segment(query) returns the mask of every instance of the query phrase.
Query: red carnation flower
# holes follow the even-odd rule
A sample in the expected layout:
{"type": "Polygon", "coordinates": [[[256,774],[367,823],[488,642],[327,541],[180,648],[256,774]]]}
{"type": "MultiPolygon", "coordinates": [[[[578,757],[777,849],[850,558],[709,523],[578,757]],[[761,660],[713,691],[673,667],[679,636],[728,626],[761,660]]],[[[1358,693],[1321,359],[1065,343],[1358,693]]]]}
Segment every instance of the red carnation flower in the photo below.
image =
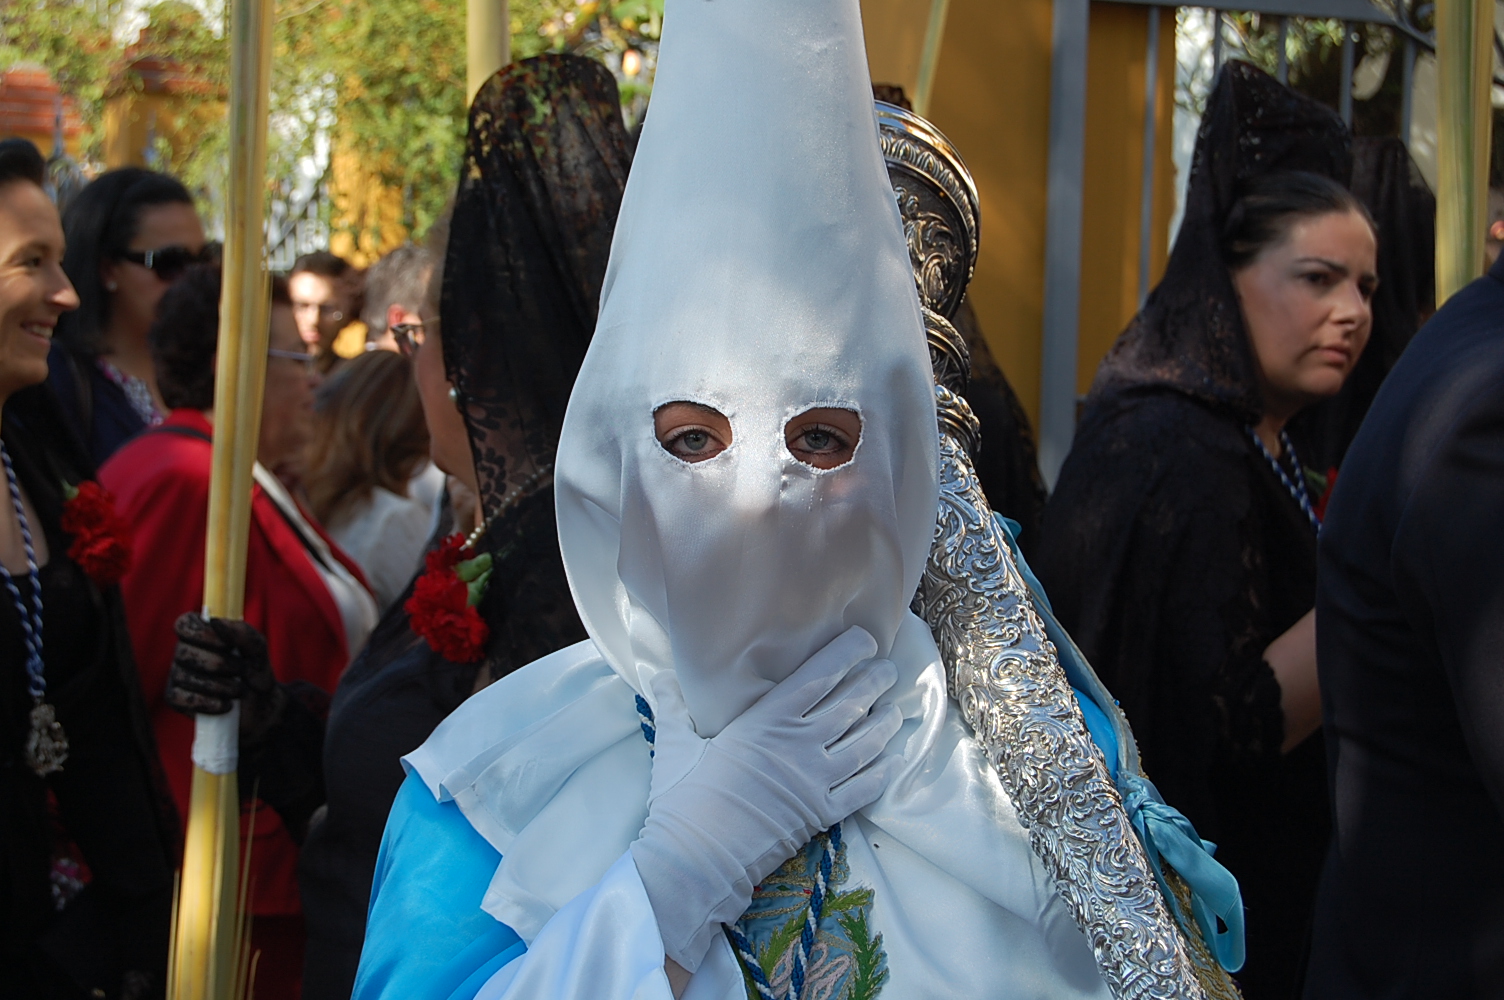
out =
{"type": "Polygon", "coordinates": [[[133,554],[129,543],[114,535],[104,533],[92,537],[77,536],[69,547],[68,555],[98,586],[107,587],[118,583],[131,568],[133,554]]]}
{"type": "Polygon", "coordinates": [[[129,570],[132,562],[132,545],[130,529],[116,513],[113,496],[95,481],[84,481],[73,487],[64,487],[67,497],[62,511],[61,526],[73,538],[67,554],[98,586],[105,587],[118,583],[129,570]]]}
{"type": "Polygon", "coordinates": [[[433,650],[453,663],[477,663],[483,656],[489,629],[486,623],[469,603],[470,591],[454,570],[462,549],[463,539],[455,534],[426,557],[425,573],[415,581],[413,594],[404,605],[413,632],[425,640],[433,650]]]}
{"type": "Polygon", "coordinates": [[[425,575],[439,573],[452,569],[460,561],[464,546],[464,535],[455,532],[443,540],[438,547],[425,556],[425,575]]]}

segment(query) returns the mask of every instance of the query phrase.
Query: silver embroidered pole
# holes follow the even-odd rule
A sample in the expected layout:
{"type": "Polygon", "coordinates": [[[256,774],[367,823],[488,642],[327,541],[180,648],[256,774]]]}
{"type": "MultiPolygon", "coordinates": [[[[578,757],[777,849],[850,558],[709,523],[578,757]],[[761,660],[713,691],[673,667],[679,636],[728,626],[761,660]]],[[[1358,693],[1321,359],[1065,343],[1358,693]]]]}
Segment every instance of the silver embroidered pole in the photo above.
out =
{"type": "MultiPolygon", "coordinates": [[[[930,625],[946,666],[949,689],[1030,835],[1031,843],[1091,946],[1100,971],[1115,997],[1233,1000],[1239,992],[1197,934],[1184,935],[1161,895],[1147,856],[1123,808],[1121,797],[1087,730],[1081,711],[1006,539],[980,487],[971,460],[979,439],[979,424],[961,395],[971,372],[966,342],[948,320],[958,309],[974,267],[979,235],[979,198],[960,156],[931,124],[899,108],[879,103],[877,113],[884,154],[904,225],[925,319],[936,379],[937,411],[941,435],[940,502],[934,543],[913,610],[930,625]]],[[[1185,886],[1171,868],[1166,880],[1179,897],[1185,886]]]]}
{"type": "Polygon", "coordinates": [[[1002,533],[982,492],[958,427],[977,427],[966,401],[943,387],[936,387],[941,424],[941,501],[934,545],[914,609],[931,626],[946,666],[949,687],[1028,831],[1032,845],[1091,945],[1102,976],[1117,998],[1202,998],[1207,996],[1178,927],[1163,900],[1147,858],[1123,810],[1119,793],[1091,740],[1078,705],[1002,533]]]}

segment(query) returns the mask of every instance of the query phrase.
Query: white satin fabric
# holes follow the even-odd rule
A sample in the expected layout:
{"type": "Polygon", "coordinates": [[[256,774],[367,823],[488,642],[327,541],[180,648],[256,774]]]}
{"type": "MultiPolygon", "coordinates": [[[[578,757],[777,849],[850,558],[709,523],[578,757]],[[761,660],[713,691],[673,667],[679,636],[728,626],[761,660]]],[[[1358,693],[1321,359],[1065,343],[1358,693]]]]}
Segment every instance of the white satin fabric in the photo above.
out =
{"type": "MultiPolygon", "coordinates": [[[[931,542],[937,509],[938,439],[929,358],[902,226],[879,148],[857,0],[668,0],[653,99],[618,219],[596,333],[576,383],[561,437],[555,483],[562,556],[589,640],[505,676],[461,706],[407,762],[440,800],[450,800],[502,857],[481,907],[519,933],[530,949],[496,975],[481,996],[612,999],[669,997],[656,921],[627,850],[646,818],[651,762],[633,699],[656,671],[675,670],[696,729],[708,738],[850,625],[865,627],[901,675],[882,702],[897,703],[907,721],[889,746],[905,764],[882,798],[843,823],[850,888],[874,890],[870,920],[887,958],[889,999],[1107,997],[1088,946],[1036,858],[1007,796],[946,694],[943,667],[928,628],[908,612],[931,542]],[[810,407],[845,407],[861,414],[861,441],[847,465],[823,472],[799,462],[784,444],[785,422],[810,407]],[[671,456],[654,437],[654,409],[675,400],[709,405],[729,418],[734,440],[719,457],[691,465],[671,456]]],[[[743,997],[742,974],[723,936],[690,980],[689,1000],[743,997]]]]}

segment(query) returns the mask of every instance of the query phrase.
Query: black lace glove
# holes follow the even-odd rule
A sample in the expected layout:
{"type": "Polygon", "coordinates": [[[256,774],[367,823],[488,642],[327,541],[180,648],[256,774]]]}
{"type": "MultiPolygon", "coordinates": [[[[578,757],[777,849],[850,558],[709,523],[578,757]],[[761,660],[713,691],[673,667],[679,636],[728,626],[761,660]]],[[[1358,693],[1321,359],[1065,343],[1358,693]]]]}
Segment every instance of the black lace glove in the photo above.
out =
{"type": "Polygon", "coordinates": [[[242,702],[239,729],[242,746],[257,743],[276,726],[286,706],[287,696],[275,679],[268,656],[265,640],[256,629],[242,621],[215,618],[207,620],[192,612],[181,615],[174,624],[177,641],[164,700],[172,708],[183,713],[219,715],[229,712],[235,699],[242,702]]]}

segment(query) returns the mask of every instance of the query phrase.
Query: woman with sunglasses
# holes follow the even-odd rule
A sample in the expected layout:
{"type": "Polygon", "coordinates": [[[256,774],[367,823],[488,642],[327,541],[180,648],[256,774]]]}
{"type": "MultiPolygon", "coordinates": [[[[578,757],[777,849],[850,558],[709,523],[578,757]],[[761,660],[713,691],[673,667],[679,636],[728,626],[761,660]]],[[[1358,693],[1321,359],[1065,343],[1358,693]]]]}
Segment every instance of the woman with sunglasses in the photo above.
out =
{"type": "Polygon", "coordinates": [[[188,266],[205,258],[206,242],[203,228],[187,188],[170,176],[136,167],[106,172],[87,186],[69,206],[64,222],[68,248],[63,265],[78,292],[81,307],[61,321],[49,363],[52,386],[95,463],[102,464],[122,443],[161,421],[167,412],[157,387],[147,336],[163,294],[188,266]]]}

